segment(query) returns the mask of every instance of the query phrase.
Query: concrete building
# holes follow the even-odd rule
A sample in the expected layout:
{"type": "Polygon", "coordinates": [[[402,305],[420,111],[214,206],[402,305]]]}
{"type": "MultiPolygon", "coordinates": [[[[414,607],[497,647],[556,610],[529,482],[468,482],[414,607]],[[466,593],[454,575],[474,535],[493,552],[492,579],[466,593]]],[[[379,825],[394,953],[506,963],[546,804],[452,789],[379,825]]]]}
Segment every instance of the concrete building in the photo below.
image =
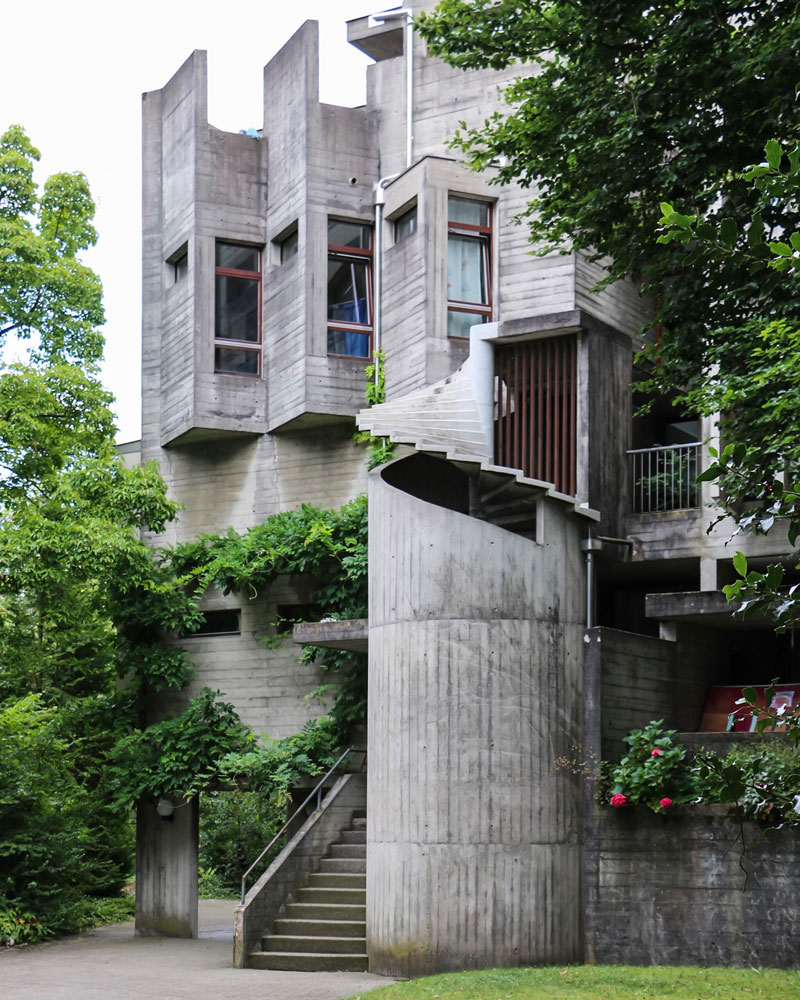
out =
{"type": "MultiPolygon", "coordinates": [[[[350,842],[366,841],[366,879],[356,858],[310,892],[329,892],[348,875],[366,916],[346,912],[323,940],[361,940],[338,959],[397,976],[481,966],[614,959],[638,962],[736,957],[756,918],[775,963],[791,964],[790,888],[765,873],[760,883],[773,902],[768,916],[736,903],[736,872],[695,848],[685,879],[696,891],[662,938],[651,931],[661,907],[675,914],[675,879],[651,859],[649,882],[634,877],[630,856],[608,868],[604,844],[620,839],[574,773],[554,766],[574,748],[617,757],[624,732],[655,717],[689,734],[698,730],[709,686],[799,678],[790,640],[776,638],[764,623],[743,628],[732,621],[719,590],[733,572],[725,525],[708,535],[710,488],[693,484],[714,426],[676,419],[662,402],[647,419],[632,416],[632,363],[649,304],[626,282],[591,292],[602,271],[578,255],[531,256],[525,227],[513,223],[529,193],[469,171],[446,143],[460,121],[476,127],[499,106],[501,85],[520,72],[459,72],[428,56],[402,16],[349,22],[349,40],[371,57],[366,107],[344,108],[319,103],[317,25],[307,21],[264,69],[264,127],[259,136],[220,132],[206,121],[206,53],[195,51],[162,90],[143,95],[143,460],[155,459],[184,513],[162,543],[254,523],[306,501],[332,507],[370,491],[370,610],[356,640],[369,650],[368,777],[344,777],[251,892],[237,916],[237,963],[287,968],[288,929],[258,946],[273,919],[289,925],[300,878],[325,876],[318,859],[357,815],[350,842]],[[399,444],[398,459],[367,476],[364,451],[351,442],[356,423],[399,444]],[[365,365],[378,346],[385,351],[387,403],[364,410],[365,365]],[[609,908],[631,914],[615,931],[609,908]],[[366,825],[357,823],[366,790],[366,825]]],[[[314,598],[306,583],[286,580],[265,595],[207,596],[208,630],[185,642],[198,668],[197,684],[220,688],[254,730],[278,737],[297,731],[311,711],[302,701],[320,679],[290,648],[270,649],[258,640],[280,613],[314,598]]],[[[168,830],[154,811],[140,815],[139,930],[196,933],[196,811],[186,808],[168,830]]],[[[772,534],[736,542],[755,560],[787,558],[786,540],[772,534]]],[[[338,623],[314,634],[330,643],[353,643],[354,627],[338,623]]],[[[787,840],[781,848],[796,868],[796,847],[787,840]]],[[[768,961],[754,944],[742,959],[768,961]]],[[[434,4],[410,2],[412,14],[434,4]]]]}

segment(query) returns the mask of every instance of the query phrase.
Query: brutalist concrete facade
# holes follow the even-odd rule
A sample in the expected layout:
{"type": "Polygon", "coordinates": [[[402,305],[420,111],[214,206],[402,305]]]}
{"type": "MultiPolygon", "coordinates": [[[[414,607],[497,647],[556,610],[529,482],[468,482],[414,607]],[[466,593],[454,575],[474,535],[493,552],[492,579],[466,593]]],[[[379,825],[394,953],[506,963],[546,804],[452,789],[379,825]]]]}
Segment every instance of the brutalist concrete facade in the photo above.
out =
{"type": "MultiPolygon", "coordinates": [[[[329,225],[374,226],[374,186],[383,178],[382,241],[382,329],[387,395],[383,433],[434,465],[394,466],[371,477],[368,946],[374,970],[403,975],[480,965],[573,961],[601,953],[586,935],[587,901],[598,900],[596,817],[573,774],[554,771],[554,761],[586,738],[603,701],[603,753],[618,753],[620,736],[646,715],[697,730],[708,684],[758,680],[740,649],[770,650],[756,672],[797,677],[794,655],[767,631],[734,634],[717,603],[695,599],[727,582],[732,553],[723,527],[707,536],[709,486],[684,506],[635,507],[630,449],[668,443],[654,423],[635,423],[630,367],[650,306],[625,282],[591,292],[603,271],[578,255],[531,256],[525,227],[513,223],[530,193],[468,171],[446,143],[461,120],[476,127],[501,104],[502,83],[533,68],[462,73],[428,57],[419,39],[414,43],[413,156],[406,163],[404,34],[397,23],[360,19],[349,24],[350,41],[372,56],[366,107],[342,108],[319,103],[317,25],[306,22],[264,69],[264,128],[259,137],[221,132],[207,122],[205,52],[194,52],[164,88],[143,98],[143,460],[155,459],[184,513],[158,544],[232,527],[241,530],[306,501],[336,507],[368,489],[364,450],[351,441],[365,389],[365,349],[329,350],[329,225]],[[574,476],[565,497],[529,469],[525,477],[500,451],[500,413],[513,416],[544,378],[562,424],[546,445],[569,450],[574,476]],[[259,264],[241,280],[258,283],[258,338],[225,344],[246,357],[250,373],[227,371],[214,351],[219,245],[252,251],[259,264]],[[472,338],[448,336],[448,319],[465,304],[448,289],[452,198],[484,207],[482,279],[492,291],[475,307],[484,321],[472,338]],[[589,629],[583,543],[591,534],[595,586],[587,591],[604,646],[589,629]],[[553,357],[561,375],[502,375],[553,357]]],[[[303,703],[321,677],[289,648],[270,649],[260,641],[282,609],[314,600],[310,581],[292,579],[258,595],[205,595],[206,611],[238,611],[239,630],[183,640],[198,669],[196,684],[221,689],[256,732],[289,735],[320,710],[303,703]]],[[[154,812],[142,812],[141,927],[148,932],[192,933],[192,822],[181,854],[154,812]],[[178,866],[180,878],[158,884],[159,856],[178,866]]],[[[752,558],[786,557],[786,541],[773,535],[740,543],[752,558]]],[[[547,418],[538,407],[507,454],[528,449],[547,418]]],[[[655,959],[644,946],[616,951],[606,940],[607,952],[635,962],[655,959]]],[[[696,442],[715,436],[709,422],[695,430],[696,442]]],[[[369,288],[352,302],[374,307],[369,288]]],[[[703,905],[714,922],[711,887],[703,905]]],[[[435,5],[413,1],[412,13],[435,5]]]]}

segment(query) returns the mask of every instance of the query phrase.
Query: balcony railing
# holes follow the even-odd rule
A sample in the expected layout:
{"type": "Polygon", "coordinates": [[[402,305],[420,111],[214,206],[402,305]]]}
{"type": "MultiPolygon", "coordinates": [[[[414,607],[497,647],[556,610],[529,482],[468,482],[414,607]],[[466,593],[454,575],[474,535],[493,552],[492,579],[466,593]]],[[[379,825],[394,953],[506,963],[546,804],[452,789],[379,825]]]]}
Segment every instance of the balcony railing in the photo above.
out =
{"type": "Polygon", "coordinates": [[[647,513],[696,508],[700,506],[700,488],[695,479],[700,471],[700,441],[685,444],[638,449],[628,452],[631,462],[632,510],[636,513],[647,513]]]}

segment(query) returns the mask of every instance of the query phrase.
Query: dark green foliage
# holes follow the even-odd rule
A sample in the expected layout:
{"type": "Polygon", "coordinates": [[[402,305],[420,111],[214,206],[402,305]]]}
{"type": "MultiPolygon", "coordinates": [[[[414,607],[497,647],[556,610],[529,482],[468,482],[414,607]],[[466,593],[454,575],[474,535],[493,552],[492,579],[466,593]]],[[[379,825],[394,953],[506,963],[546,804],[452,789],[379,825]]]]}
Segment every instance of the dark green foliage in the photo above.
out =
{"type": "Polygon", "coordinates": [[[0,911],[13,910],[24,916],[29,937],[37,933],[35,920],[40,923],[42,935],[69,927],[71,911],[82,897],[86,886],[93,878],[85,848],[92,836],[87,821],[92,799],[76,779],[71,746],[61,733],[57,710],[43,707],[39,696],[28,695],[0,711],[0,911]]]}
{"type": "MultiPolygon", "coordinates": [[[[676,731],[661,729],[663,720],[650,722],[643,730],[632,730],[625,740],[631,748],[617,765],[601,761],[601,772],[611,776],[602,783],[600,795],[602,801],[617,807],[640,804],[662,813],[681,803],[713,803],[734,805],[742,815],[774,827],[783,825],[800,826],[800,747],[795,743],[748,744],[746,738],[723,758],[702,748],[693,755],[675,741],[676,731]]],[[[745,689],[745,696],[755,705],[756,691],[745,689]]]]}
{"type": "Polygon", "coordinates": [[[145,799],[154,802],[162,798],[189,798],[218,779],[218,764],[226,754],[243,752],[254,747],[254,739],[249,729],[242,724],[232,705],[218,700],[219,693],[206,688],[180,714],[142,729],[137,729],[119,739],[110,754],[110,781],[114,789],[116,802],[123,806],[145,799]]]}
{"type": "Polygon", "coordinates": [[[611,805],[643,803],[656,812],[666,812],[673,804],[690,801],[696,794],[684,748],[674,742],[675,730],[662,730],[663,720],[651,721],[643,730],[633,730],[624,738],[630,749],[611,772],[610,780],[611,786],[611,805]],[[614,800],[623,795],[626,802],[620,803],[614,800]]]}
{"type": "MultiPolygon", "coordinates": [[[[200,802],[199,868],[204,874],[202,881],[209,896],[239,894],[242,875],[278,831],[286,818],[285,804],[283,810],[274,796],[261,791],[247,791],[239,789],[234,791],[202,793],[200,802]]],[[[282,838],[269,858],[265,858],[265,866],[283,846],[282,838]]]]}

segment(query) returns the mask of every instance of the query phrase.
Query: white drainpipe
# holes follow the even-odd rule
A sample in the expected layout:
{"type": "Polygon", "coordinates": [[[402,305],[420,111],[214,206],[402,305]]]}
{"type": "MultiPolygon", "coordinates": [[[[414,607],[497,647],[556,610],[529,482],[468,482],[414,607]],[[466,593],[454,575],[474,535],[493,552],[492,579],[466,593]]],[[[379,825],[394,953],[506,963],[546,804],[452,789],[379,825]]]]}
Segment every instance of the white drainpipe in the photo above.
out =
{"type": "MultiPolygon", "coordinates": [[[[382,312],[381,308],[383,239],[382,228],[386,185],[400,175],[395,173],[380,179],[374,186],[374,237],[373,284],[373,357],[375,361],[375,383],[378,383],[380,374],[376,356],[382,347],[382,312]]],[[[405,18],[405,39],[404,44],[406,63],[406,168],[411,166],[413,155],[413,27],[412,12],[404,7],[372,15],[370,19],[372,25],[405,18]]]]}

